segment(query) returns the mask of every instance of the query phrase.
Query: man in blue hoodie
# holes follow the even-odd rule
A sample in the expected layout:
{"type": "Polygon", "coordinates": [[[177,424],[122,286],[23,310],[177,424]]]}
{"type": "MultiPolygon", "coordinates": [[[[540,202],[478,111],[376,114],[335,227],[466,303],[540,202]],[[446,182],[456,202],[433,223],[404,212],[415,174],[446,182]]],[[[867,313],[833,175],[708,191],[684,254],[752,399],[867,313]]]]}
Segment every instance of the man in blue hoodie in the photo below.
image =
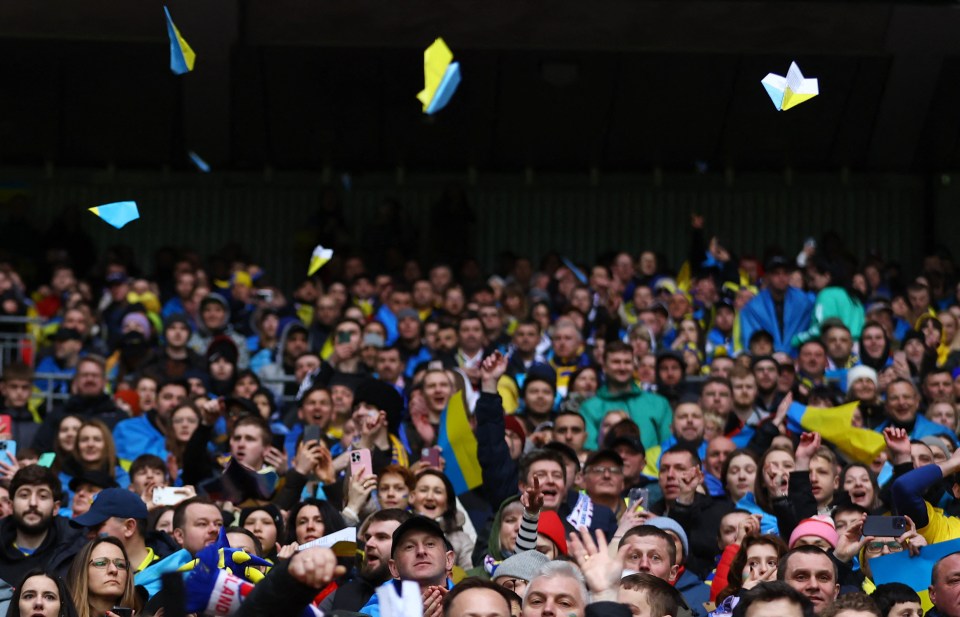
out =
{"type": "Polygon", "coordinates": [[[748,348],[751,337],[757,330],[763,330],[771,334],[775,351],[796,355],[796,350],[790,345],[793,337],[806,330],[809,325],[813,304],[803,291],[789,286],[790,269],[795,266],[784,256],[773,256],[766,263],[765,289],[742,308],[740,315],[740,331],[743,348],[748,348]]]}

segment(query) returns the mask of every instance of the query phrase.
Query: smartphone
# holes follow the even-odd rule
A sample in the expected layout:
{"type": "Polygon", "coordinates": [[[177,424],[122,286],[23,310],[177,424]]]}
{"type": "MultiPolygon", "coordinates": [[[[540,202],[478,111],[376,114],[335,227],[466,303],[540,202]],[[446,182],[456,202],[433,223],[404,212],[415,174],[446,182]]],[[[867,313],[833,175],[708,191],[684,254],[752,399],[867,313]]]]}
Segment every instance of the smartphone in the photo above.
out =
{"type": "Polygon", "coordinates": [[[271,438],[271,445],[278,450],[282,452],[284,450],[285,446],[286,435],[280,434],[273,434],[271,438]]]}
{"type": "Polygon", "coordinates": [[[350,452],[350,472],[352,477],[357,477],[362,470],[366,476],[372,476],[373,472],[371,456],[369,449],[361,448],[350,452]]]}
{"type": "Polygon", "coordinates": [[[421,452],[421,460],[425,461],[429,466],[439,469],[440,467],[440,452],[439,448],[433,447],[428,448],[423,448],[421,452]]]}
{"type": "Polygon", "coordinates": [[[321,441],[321,430],[320,426],[316,425],[309,425],[304,428],[303,435],[303,442],[316,441],[321,441]]]}
{"type": "Polygon", "coordinates": [[[273,290],[269,289],[262,289],[255,292],[255,297],[265,302],[269,303],[273,301],[273,290]]]}
{"type": "Polygon", "coordinates": [[[862,532],[862,536],[887,537],[899,537],[907,531],[908,525],[905,517],[901,516],[867,516],[863,525],[862,532]]]}
{"type": "Polygon", "coordinates": [[[643,488],[634,488],[629,490],[628,495],[628,502],[627,506],[628,510],[636,508],[641,511],[650,506],[649,499],[649,489],[643,488]]]}
{"type": "Polygon", "coordinates": [[[42,467],[51,467],[54,462],[56,458],[56,454],[52,452],[47,452],[40,455],[39,459],[37,464],[42,467]]]}
{"type": "Polygon", "coordinates": [[[0,456],[8,455],[14,458],[16,457],[17,449],[17,442],[13,440],[4,440],[0,442],[0,456]]]}
{"type": "Polygon", "coordinates": [[[12,419],[10,415],[2,414],[4,415],[0,415],[0,434],[12,434],[12,419]]]}
{"type": "Polygon", "coordinates": [[[345,330],[338,333],[337,338],[337,343],[349,343],[351,339],[351,332],[345,330]]]}
{"type": "Polygon", "coordinates": [[[152,500],[155,505],[164,506],[176,506],[188,497],[184,489],[176,487],[158,487],[153,490],[152,500]]]}
{"type": "Polygon", "coordinates": [[[119,617],[132,617],[133,613],[132,608],[119,607],[115,606],[111,608],[111,611],[119,617]]]}

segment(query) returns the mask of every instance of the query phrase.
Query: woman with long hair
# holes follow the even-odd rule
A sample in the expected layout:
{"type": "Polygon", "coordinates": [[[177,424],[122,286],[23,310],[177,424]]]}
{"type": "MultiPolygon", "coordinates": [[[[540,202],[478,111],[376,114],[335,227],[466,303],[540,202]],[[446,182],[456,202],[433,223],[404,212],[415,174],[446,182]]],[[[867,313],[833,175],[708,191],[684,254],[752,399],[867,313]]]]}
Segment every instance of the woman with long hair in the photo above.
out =
{"type": "Polygon", "coordinates": [[[121,488],[127,488],[130,482],[128,473],[119,464],[114,440],[111,431],[101,420],[90,419],[82,422],[77,434],[73,448],[61,469],[60,477],[62,484],[66,487],[74,477],[89,471],[102,473],[116,481],[121,488]]]}
{"type": "Polygon", "coordinates": [[[287,543],[303,544],[341,530],[346,526],[341,514],[327,501],[313,498],[308,498],[301,501],[290,511],[287,521],[287,543]]]}
{"type": "Polygon", "coordinates": [[[748,494],[756,490],[757,480],[760,467],[759,461],[755,453],[748,449],[737,449],[730,453],[722,467],[721,478],[728,496],[735,505],[748,494]]]}
{"type": "Polygon", "coordinates": [[[36,568],[27,572],[20,583],[15,588],[5,617],[78,617],[70,592],[62,579],[52,575],[40,568],[36,568]]]}
{"type": "Polygon", "coordinates": [[[186,446],[193,434],[200,425],[202,420],[202,415],[200,411],[192,402],[184,401],[173,412],[170,416],[170,427],[166,439],[166,450],[175,457],[178,470],[183,468],[183,457],[186,446]]]}
{"type": "Polygon", "coordinates": [[[439,523],[455,551],[458,565],[466,570],[472,568],[472,554],[474,543],[463,529],[466,520],[464,515],[458,511],[455,491],[452,484],[445,474],[435,469],[424,469],[417,474],[417,480],[410,498],[410,505],[414,512],[432,519],[439,523]]]}
{"type": "Polygon", "coordinates": [[[738,595],[762,582],[777,580],[777,572],[779,560],[788,550],[786,545],[780,537],[770,534],[760,535],[748,534],[737,543],[728,546],[717,568],[718,575],[725,564],[724,559],[733,553],[726,576],[727,584],[716,596],[717,604],[729,596],[738,595]]]}
{"type": "Polygon", "coordinates": [[[71,414],[63,417],[59,422],[53,448],[55,456],[51,469],[59,473],[68,459],[70,458],[76,444],[77,435],[84,421],[80,416],[71,414]]]}
{"type": "Polygon", "coordinates": [[[141,602],[134,590],[133,574],[131,565],[123,545],[118,539],[108,536],[103,536],[90,541],[75,556],[68,575],[69,585],[78,617],[119,617],[111,610],[115,607],[130,608],[137,614],[141,608],[141,602]]]}

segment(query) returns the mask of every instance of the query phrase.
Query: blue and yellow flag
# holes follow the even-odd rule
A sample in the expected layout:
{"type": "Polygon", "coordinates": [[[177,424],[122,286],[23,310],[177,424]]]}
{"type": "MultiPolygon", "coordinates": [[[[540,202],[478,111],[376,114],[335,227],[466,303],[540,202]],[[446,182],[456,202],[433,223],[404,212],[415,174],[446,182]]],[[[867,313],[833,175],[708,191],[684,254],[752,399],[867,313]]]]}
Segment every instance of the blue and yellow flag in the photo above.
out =
{"type": "Polygon", "coordinates": [[[478,444],[475,435],[469,422],[468,413],[463,391],[457,391],[451,398],[446,408],[441,414],[437,444],[441,448],[445,463],[444,472],[451,482],[458,496],[482,484],[482,474],[477,455],[478,444]]]}
{"type": "Polygon", "coordinates": [[[960,538],[921,547],[918,557],[911,557],[907,550],[870,559],[870,569],[873,576],[873,580],[876,585],[894,582],[899,582],[907,585],[919,594],[925,614],[934,607],[929,598],[928,589],[931,582],[933,568],[936,562],[943,557],[960,551],[960,538]]]}
{"type": "Polygon", "coordinates": [[[787,414],[787,427],[792,433],[809,432],[816,432],[839,449],[842,453],[858,462],[870,465],[887,446],[882,434],[866,429],[852,427],[852,419],[859,403],[855,401],[837,407],[829,408],[808,407],[796,402],[792,403],[787,414]]]}
{"type": "Polygon", "coordinates": [[[169,40],[170,44],[170,67],[172,72],[179,75],[189,72],[193,70],[196,56],[194,52],[182,36],[174,24],[168,9],[164,7],[169,40]]]}

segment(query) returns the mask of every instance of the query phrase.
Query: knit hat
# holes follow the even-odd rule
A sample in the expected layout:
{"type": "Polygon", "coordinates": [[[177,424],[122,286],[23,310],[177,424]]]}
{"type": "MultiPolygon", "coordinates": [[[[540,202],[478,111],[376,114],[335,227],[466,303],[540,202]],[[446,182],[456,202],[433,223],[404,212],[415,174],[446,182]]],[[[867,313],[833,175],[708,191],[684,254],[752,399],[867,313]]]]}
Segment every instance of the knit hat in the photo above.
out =
{"type": "Polygon", "coordinates": [[[500,577],[511,577],[529,582],[536,574],[543,565],[549,561],[545,555],[535,550],[527,550],[516,554],[504,560],[494,571],[492,576],[494,579],[500,577]]]}
{"type": "Polygon", "coordinates": [[[144,314],[137,312],[131,312],[123,317],[121,327],[125,329],[131,324],[139,326],[140,330],[145,336],[149,336],[151,332],[151,328],[149,320],[144,314]]]}
{"type": "Polygon", "coordinates": [[[878,386],[878,376],[876,371],[871,367],[864,365],[857,365],[847,371],[847,389],[849,390],[854,382],[855,383],[858,379],[866,378],[873,382],[874,386],[878,386]]]}
{"type": "Polygon", "coordinates": [[[644,524],[656,527],[664,531],[668,531],[672,532],[678,536],[681,542],[683,549],[683,554],[677,563],[682,563],[689,554],[689,544],[687,535],[681,525],[674,519],[666,517],[654,517],[647,520],[644,524]]]}
{"type": "Polygon", "coordinates": [[[800,538],[806,536],[814,536],[819,537],[827,541],[832,547],[836,547],[839,537],[833,521],[829,516],[823,515],[818,515],[802,520],[790,535],[788,546],[792,550],[800,538]]]}
{"type": "Polygon", "coordinates": [[[373,379],[367,379],[359,384],[354,395],[354,406],[364,403],[386,412],[389,431],[397,434],[404,406],[402,397],[393,386],[385,382],[373,379]]]}
{"type": "Polygon", "coordinates": [[[555,393],[557,389],[557,379],[556,372],[548,365],[539,364],[526,373],[522,390],[524,395],[528,386],[532,382],[540,381],[548,384],[555,393]]]}
{"type": "Polygon", "coordinates": [[[225,359],[231,364],[236,365],[239,357],[239,353],[236,345],[230,337],[222,335],[214,338],[210,343],[206,352],[206,358],[208,365],[221,358],[225,359]]]}
{"type": "Polygon", "coordinates": [[[522,439],[520,440],[526,442],[526,432],[524,429],[523,425],[515,415],[508,415],[504,417],[505,430],[516,434],[522,439]]]}
{"type": "Polygon", "coordinates": [[[560,553],[567,555],[568,553],[567,542],[565,534],[565,529],[559,516],[556,512],[549,510],[542,510],[540,516],[537,528],[537,532],[546,536],[556,545],[560,553]]]}
{"type": "Polygon", "coordinates": [[[179,323],[184,325],[192,332],[192,327],[187,317],[182,313],[175,313],[168,316],[164,321],[163,327],[164,333],[174,324],[179,323]]]}

